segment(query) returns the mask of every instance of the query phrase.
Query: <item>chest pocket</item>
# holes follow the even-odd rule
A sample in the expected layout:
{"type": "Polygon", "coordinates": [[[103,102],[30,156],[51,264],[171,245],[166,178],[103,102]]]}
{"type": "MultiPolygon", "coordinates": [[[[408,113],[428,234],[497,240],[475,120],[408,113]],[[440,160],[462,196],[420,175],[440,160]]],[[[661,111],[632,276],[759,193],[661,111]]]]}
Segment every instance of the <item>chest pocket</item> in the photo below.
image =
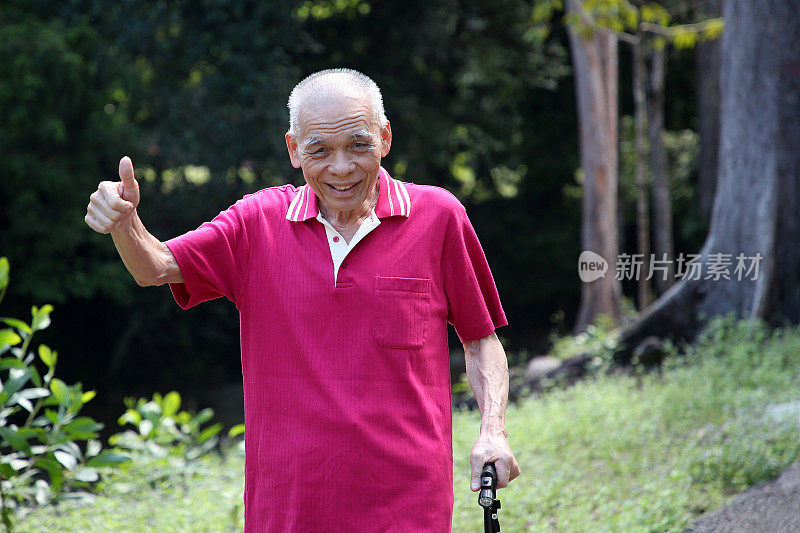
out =
{"type": "Polygon", "coordinates": [[[380,345],[391,348],[419,349],[423,347],[427,337],[430,314],[431,280],[420,278],[378,277],[374,279],[373,296],[373,339],[380,345]]]}

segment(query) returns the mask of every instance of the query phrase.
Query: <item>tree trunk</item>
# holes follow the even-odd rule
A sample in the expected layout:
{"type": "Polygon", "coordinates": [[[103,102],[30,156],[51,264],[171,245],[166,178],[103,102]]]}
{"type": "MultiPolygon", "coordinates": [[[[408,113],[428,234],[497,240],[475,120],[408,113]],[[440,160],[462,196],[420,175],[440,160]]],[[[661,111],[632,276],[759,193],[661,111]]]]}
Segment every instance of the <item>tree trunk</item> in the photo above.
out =
{"type": "Polygon", "coordinates": [[[791,0],[730,0],[725,3],[724,16],[726,25],[722,39],[721,102],[721,127],[718,181],[709,234],[701,251],[702,275],[697,279],[683,279],[664,294],[651,309],[621,333],[627,349],[621,355],[624,359],[639,340],[648,335],[672,336],[691,340],[710,317],[730,313],[746,318],[764,318],[773,323],[797,323],[800,318],[800,236],[797,211],[800,206],[800,30],[800,3],[791,0]],[[711,267],[722,259],[730,260],[729,279],[716,279],[711,267]],[[745,258],[745,267],[758,264],[758,273],[736,271],[739,253],[745,258]]]}
{"type": "Polygon", "coordinates": [[[637,190],[636,213],[637,243],[638,252],[642,257],[641,271],[637,277],[638,308],[641,313],[649,306],[652,300],[652,293],[648,275],[650,260],[650,231],[649,188],[647,172],[647,163],[648,157],[646,139],[647,115],[646,90],[645,86],[646,74],[645,48],[646,44],[643,33],[639,32],[638,41],[632,48],[632,67],[634,111],[634,135],[636,158],[636,186],[637,190]]]}
{"type": "MultiPolygon", "coordinates": [[[[696,50],[696,68],[695,72],[700,140],[698,166],[698,204],[705,221],[709,219],[717,181],[720,115],[720,89],[719,85],[721,54],[721,43],[719,38],[715,40],[698,43],[696,50]]],[[[696,14],[697,20],[720,16],[721,12],[720,0],[710,0],[703,3],[703,11],[696,14]]]]}
{"type": "MultiPolygon", "coordinates": [[[[618,124],[618,88],[617,37],[610,32],[594,31],[590,36],[581,28],[570,25],[569,32],[576,87],[580,132],[580,155],[584,175],[582,225],[582,245],[584,250],[590,250],[602,256],[609,264],[609,270],[605,276],[582,285],[581,303],[576,321],[575,330],[580,331],[602,313],[618,320],[621,315],[621,286],[614,273],[618,250],[617,236],[618,124]]],[[[582,14],[582,4],[577,0],[570,0],[566,6],[570,12],[582,14]]]]}
{"type": "Polygon", "coordinates": [[[674,283],[674,246],[672,226],[672,204],[666,154],[663,142],[664,120],[664,88],[666,64],[665,48],[650,47],[649,77],[648,126],[649,149],[652,175],[653,205],[653,219],[654,251],[656,260],[660,262],[659,266],[662,270],[654,269],[655,284],[660,294],[664,292],[674,283]]]}

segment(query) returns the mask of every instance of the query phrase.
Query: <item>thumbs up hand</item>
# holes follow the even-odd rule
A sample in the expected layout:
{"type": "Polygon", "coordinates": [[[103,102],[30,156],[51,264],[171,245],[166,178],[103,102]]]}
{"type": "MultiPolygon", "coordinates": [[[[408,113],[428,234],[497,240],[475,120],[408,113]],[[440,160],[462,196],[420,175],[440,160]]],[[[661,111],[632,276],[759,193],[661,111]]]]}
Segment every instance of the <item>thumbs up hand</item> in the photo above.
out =
{"type": "Polygon", "coordinates": [[[99,184],[97,190],[90,197],[90,202],[87,207],[87,213],[84,221],[95,231],[105,234],[122,229],[129,225],[135,213],[140,200],[139,185],[135,178],[131,159],[126,156],[120,160],[119,169],[120,181],[104,181],[99,184]]]}

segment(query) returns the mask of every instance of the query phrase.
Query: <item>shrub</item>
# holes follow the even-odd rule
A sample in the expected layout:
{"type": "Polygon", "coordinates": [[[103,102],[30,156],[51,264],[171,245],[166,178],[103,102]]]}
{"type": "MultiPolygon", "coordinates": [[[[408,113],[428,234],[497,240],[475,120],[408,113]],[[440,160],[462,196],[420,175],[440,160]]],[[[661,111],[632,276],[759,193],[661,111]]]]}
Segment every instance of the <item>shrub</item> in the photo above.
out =
{"type": "MultiPolygon", "coordinates": [[[[103,426],[87,416],[78,416],[83,406],[94,397],[95,391],[83,391],[81,382],[70,386],[54,376],[58,353],[42,343],[36,351],[39,361],[48,369],[42,377],[31,344],[35,332],[48,328],[53,306],[32,307],[32,319],[30,324],[18,319],[5,317],[0,319],[8,327],[0,330],[0,457],[0,512],[6,531],[11,531],[13,511],[23,515],[26,504],[45,504],[62,496],[86,497],[86,493],[69,492],[73,489],[88,488],[99,479],[98,467],[114,465],[127,460],[127,456],[103,451],[96,434],[103,426]]],[[[9,265],[6,258],[0,258],[0,302],[9,284],[9,265]]]]}
{"type": "Polygon", "coordinates": [[[569,335],[561,337],[555,335],[551,335],[552,346],[550,352],[555,358],[566,359],[581,354],[587,354],[592,356],[586,368],[591,371],[604,371],[612,366],[614,355],[619,346],[619,331],[614,328],[613,319],[605,315],[599,315],[595,322],[587,326],[584,332],[574,336],[569,335]]]}
{"type": "Polygon", "coordinates": [[[133,425],[136,431],[128,429],[109,438],[109,443],[115,446],[150,455],[156,458],[165,458],[169,456],[181,459],[186,462],[191,462],[209,453],[218,443],[218,434],[223,427],[218,423],[202,427],[213,418],[214,412],[211,408],[202,409],[198,414],[188,411],[180,411],[181,398],[178,392],[172,391],[163,396],[156,392],[149,401],[145,398],[137,399],[130,397],[124,399],[127,410],[118,420],[120,426],[133,425]]]}

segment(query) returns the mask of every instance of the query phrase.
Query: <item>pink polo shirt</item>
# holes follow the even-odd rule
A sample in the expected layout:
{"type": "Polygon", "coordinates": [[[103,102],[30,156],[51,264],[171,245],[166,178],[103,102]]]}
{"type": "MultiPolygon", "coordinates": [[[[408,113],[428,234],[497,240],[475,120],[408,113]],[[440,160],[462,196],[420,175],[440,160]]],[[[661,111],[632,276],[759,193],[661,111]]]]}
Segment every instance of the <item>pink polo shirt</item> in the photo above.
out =
{"type": "Polygon", "coordinates": [[[174,297],[183,309],[223,295],[235,303],[240,313],[242,367],[245,405],[245,530],[249,532],[450,532],[453,505],[452,424],[447,322],[452,323],[462,341],[483,338],[507,323],[486,258],[464,209],[455,197],[441,188],[399,182],[380,169],[380,194],[375,211],[380,223],[351,249],[335,274],[326,228],[317,218],[317,198],[308,185],[271,187],[245,197],[211,221],[166,243],[175,256],[186,283],[171,285],[174,297]]]}

